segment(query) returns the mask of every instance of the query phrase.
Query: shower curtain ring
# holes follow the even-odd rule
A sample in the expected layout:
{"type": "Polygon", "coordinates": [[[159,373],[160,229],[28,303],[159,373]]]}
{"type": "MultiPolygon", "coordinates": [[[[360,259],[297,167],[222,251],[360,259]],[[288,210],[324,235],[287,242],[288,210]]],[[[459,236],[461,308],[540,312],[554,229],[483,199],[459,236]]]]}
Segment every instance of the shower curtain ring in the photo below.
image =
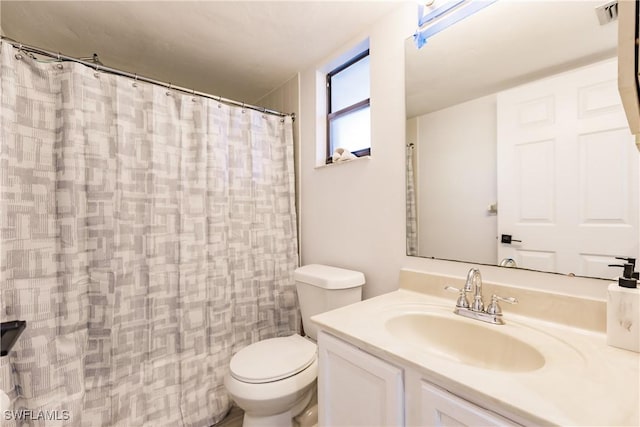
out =
{"type": "Polygon", "coordinates": [[[138,77],[137,73],[135,73],[134,76],[134,82],[132,84],[133,88],[138,87],[137,83],[138,77]]]}
{"type": "Polygon", "coordinates": [[[63,69],[63,65],[59,62],[63,62],[61,60],[61,56],[60,52],[57,53],[57,57],[58,65],[57,63],[56,67],[61,70],[63,69]]]}
{"type": "Polygon", "coordinates": [[[222,108],[222,104],[221,106],[222,101],[222,97],[220,95],[218,98],[218,108],[222,108]]]}
{"type": "Polygon", "coordinates": [[[242,108],[241,106],[242,110],[242,114],[246,113],[245,112],[245,104],[246,103],[242,102],[242,108]]]}
{"type": "Polygon", "coordinates": [[[99,66],[97,63],[95,67],[96,72],[94,73],[94,77],[99,78],[99,66]]]}
{"type": "Polygon", "coordinates": [[[21,52],[22,52],[22,47],[23,47],[22,43],[20,43],[18,48],[19,52],[15,54],[15,58],[18,60],[22,60],[24,56],[23,56],[21,52]]]}
{"type": "Polygon", "coordinates": [[[171,95],[172,83],[169,83],[168,90],[166,93],[167,96],[170,96],[171,95]]]}
{"type": "Polygon", "coordinates": [[[197,102],[196,96],[195,89],[192,89],[192,93],[193,99],[192,97],[192,102],[197,102]]]}

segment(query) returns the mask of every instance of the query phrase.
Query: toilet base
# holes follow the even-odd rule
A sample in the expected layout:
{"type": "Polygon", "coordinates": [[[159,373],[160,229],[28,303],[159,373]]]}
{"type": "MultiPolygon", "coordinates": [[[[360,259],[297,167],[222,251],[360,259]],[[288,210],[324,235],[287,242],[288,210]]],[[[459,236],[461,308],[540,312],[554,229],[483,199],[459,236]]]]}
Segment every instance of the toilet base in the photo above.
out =
{"type": "Polygon", "coordinates": [[[280,426],[287,427],[292,426],[291,412],[287,411],[288,412],[270,416],[266,416],[254,417],[250,415],[245,413],[243,420],[242,427],[271,427],[280,426]]]}
{"type": "Polygon", "coordinates": [[[293,418],[303,411],[311,401],[312,397],[314,396],[316,387],[313,387],[290,409],[284,412],[278,414],[266,416],[255,416],[245,412],[242,427],[294,427],[294,422],[293,418]]]}
{"type": "Polygon", "coordinates": [[[304,408],[302,412],[294,417],[294,427],[317,427],[318,421],[318,411],[317,392],[317,388],[313,388],[313,396],[308,405],[304,408]]]}

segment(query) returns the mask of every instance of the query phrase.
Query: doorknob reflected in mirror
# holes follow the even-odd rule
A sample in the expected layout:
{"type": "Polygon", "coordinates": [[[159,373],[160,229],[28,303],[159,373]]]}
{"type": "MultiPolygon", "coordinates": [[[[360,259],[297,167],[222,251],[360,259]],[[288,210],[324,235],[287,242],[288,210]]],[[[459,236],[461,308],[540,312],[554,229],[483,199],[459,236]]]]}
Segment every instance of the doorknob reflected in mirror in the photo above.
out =
{"type": "Polygon", "coordinates": [[[517,264],[515,260],[511,258],[505,258],[501,260],[499,264],[500,267],[511,267],[509,268],[517,267],[517,264]]]}
{"type": "Polygon", "coordinates": [[[521,240],[513,239],[512,235],[504,234],[502,234],[501,237],[501,243],[506,244],[510,244],[513,242],[517,242],[522,243],[522,241],[521,240]]]}

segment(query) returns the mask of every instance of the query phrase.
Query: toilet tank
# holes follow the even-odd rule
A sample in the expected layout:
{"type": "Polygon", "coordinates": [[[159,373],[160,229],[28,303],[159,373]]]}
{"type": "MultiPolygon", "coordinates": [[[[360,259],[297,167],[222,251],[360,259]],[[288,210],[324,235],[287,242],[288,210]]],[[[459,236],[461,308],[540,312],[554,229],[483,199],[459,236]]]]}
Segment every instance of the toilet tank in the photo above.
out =
{"type": "Polygon", "coordinates": [[[345,269],[316,264],[311,264],[295,269],[294,276],[305,334],[313,340],[317,340],[317,327],[309,320],[312,316],[357,302],[362,299],[362,287],[365,282],[364,273],[345,269]]]}

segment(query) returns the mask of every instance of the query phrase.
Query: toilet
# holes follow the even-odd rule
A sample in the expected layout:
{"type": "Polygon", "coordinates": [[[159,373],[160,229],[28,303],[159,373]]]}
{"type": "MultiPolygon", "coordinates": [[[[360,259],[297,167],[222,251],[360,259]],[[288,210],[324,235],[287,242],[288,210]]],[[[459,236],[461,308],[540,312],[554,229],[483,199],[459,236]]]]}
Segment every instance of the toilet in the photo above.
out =
{"type": "Polygon", "coordinates": [[[303,324],[306,337],[296,334],[286,337],[271,338],[254,343],[237,352],[231,359],[229,372],[224,379],[226,389],[237,405],[244,410],[243,427],[269,426],[292,426],[294,418],[305,411],[315,393],[318,368],[316,338],[317,340],[317,328],[310,320],[311,316],[360,301],[365,280],[363,274],[359,272],[317,264],[311,264],[296,269],[294,275],[303,324]]]}

